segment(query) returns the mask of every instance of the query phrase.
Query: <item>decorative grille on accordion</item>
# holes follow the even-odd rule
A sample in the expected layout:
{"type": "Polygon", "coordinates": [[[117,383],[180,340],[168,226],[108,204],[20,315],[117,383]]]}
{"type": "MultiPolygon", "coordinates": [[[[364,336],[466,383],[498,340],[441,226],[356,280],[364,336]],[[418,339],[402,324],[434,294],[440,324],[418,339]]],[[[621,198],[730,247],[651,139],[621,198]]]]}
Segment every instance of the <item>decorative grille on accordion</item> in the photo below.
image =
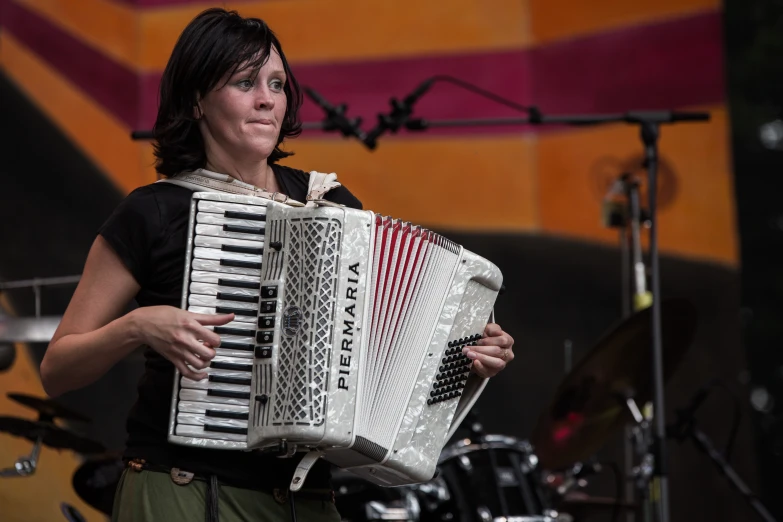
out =
{"type": "MultiPolygon", "coordinates": [[[[222,330],[232,350],[242,344],[245,352],[231,351],[232,361],[247,371],[252,364],[251,378],[223,375],[213,362],[206,393],[193,399],[188,387],[199,386],[176,375],[169,439],[178,443],[230,449],[272,448],[284,443],[290,448],[318,451],[317,455],[376,483],[387,486],[426,481],[433,476],[442,447],[483,391],[486,381],[470,373],[470,361],[460,350],[481,336],[503,280],[499,270],[491,263],[427,229],[374,213],[330,205],[301,209],[248,196],[196,193],[193,200],[192,222],[197,224],[200,205],[215,200],[243,205],[242,213],[231,216],[247,217],[248,205],[263,207],[264,251],[260,271],[242,275],[253,278],[253,310],[222,330]]],[[[231,308],[234,291],[220,284],[207,290],[218,298],[216,305],[231,308]]],[[[194,275],[204,278],[187,263],[183,306],[193,302],[194,275]]],[[[225,365],[222,342],[216,361],[225,365]]],[[[189,241],[198,241],[196,226],[189,241]]]]}

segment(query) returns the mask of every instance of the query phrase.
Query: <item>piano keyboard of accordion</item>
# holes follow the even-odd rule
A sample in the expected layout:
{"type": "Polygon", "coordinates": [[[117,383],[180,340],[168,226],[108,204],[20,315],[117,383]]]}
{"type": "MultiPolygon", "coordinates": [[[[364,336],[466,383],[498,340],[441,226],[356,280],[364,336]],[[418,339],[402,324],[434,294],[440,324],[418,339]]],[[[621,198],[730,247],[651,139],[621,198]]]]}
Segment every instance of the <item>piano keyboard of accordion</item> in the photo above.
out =
{"type": "Polygon", "coordinates": [[[169,429],[169,441],[181,444],[230,449],[243,449],[247,447],[247,431],[254,352],[257,339],[271,335],[271,325],[258,321],[258,307],[262,291],[260,282],[266,214],[266,200],[256,197],[199,192],[192,197],[186,256],[182,308],[193,312],[209,314],[235,313],[235,320],[213,330],[221,336],[221,343],[209,368],[205,370],[209,379],[194,381],[183,377],[176,371],[169,429]]]}

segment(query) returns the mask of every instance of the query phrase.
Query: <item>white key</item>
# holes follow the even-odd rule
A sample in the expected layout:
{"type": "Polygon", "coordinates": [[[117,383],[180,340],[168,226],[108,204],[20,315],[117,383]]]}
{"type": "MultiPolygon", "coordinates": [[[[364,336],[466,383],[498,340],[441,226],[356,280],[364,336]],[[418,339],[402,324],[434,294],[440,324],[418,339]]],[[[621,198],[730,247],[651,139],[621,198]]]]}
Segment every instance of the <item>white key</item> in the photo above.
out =
{"type": "MultiPolygon", "coordinates": [[[[198,211],[222,214],[228,211],[242,212],[247,213],[261,215],[266,215],[266,204],[258,205],[242,204],[238,203],[203,200],[198,201],[198,211]]],[[[259,202],[263,202],[264,200],[260,198],[259,202]]]]}
{"type": "Polygon", "coordinates": [[[193,259],[191,263],[191,267],[196,270],[209,271],[221,274],[240,274],[259,277],[262,269],[258,268],[232,267],[221,265],[219,261],[204,259],[193,259]]]}
{"type": "MultiPolygon", "coordinates": [[[[248,324],[256,325],[257,317],[251,316],[235,315],[234,320],[226,324],[231,326],[232,324],[241,323],[245,326],[248,324]]],[[[207,314],[216,315],[217,313],[215,307],[189,306],[188,311],[201,314],[207,314]]]]}
{"type": "Polygon", "coordinates": [[[247,428],[248,426],[248,421],[239,419],[229,419],[217,417],[202,415],[187,413],[178,413],[176,417],[177,423],[187,425],[194,425],[201,426],[208,425],[224,427],[247,428]]]}
{"type": "Polygon", "coordinates": [[[220,279],[225,279],[233,281],[237,281],[247,283],[258,283],[260,286],[260,277],[251,276],[239,274],[227,275],[211,272],[196,270],[192,270],[190,278],[191,282],[208,283],[218,285],[220,279]]]}
{"type": "Polygon", "coordinates": [[[191,282],[189,289],[192,294],[198,294],[215,296],[219,293],[225,294],[227,296],[236,296],[250,298],[260,296],[260,289],[250,289],[222,286],[209,283],[191,282]]]}
{"type": "Polygon", "coordinates": [[[188,388],[181,388],[179,394],[179,399],[182,401],[187,401],[206,402],[210,403],[249,406],[249,399],[243,398],[220,397],[207,394],[207,390],[188,388]]]}
{"type": "Polygon", "coordinates": [[[203,438],[216,439],[240,442],[247,442],[247,434],[237,434],[207,431],[201,426],[197,426],[182,424],[178,424],[175,429],[175,435],[203,438]]]}

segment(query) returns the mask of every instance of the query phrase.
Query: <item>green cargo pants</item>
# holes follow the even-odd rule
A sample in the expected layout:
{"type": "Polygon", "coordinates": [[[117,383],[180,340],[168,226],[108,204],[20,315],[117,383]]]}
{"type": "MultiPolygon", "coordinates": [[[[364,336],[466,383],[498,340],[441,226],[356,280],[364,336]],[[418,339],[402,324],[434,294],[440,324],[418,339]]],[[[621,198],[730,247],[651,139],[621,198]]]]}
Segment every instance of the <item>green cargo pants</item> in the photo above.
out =
{"type": "MultiPolygon", "coordinates": [[[[121,477],[113,508],[112,522],[201,522],[205,520],[206,483],[196,479],[185,485],[179,485],[173,482],[169,474],[153,471],[136,471],[126,468],[121,477]]],[[[291,518],[289,501],[282,499],[276,500],[272,492],[257,491],[221,485],[219,489],[219,522],[273,522],[282,521],[289,522],[291,518]]],[[[339,522],[340,518],[334,503],[326,500],[314,500],[295,497],[297,522],[339,522]]]]}

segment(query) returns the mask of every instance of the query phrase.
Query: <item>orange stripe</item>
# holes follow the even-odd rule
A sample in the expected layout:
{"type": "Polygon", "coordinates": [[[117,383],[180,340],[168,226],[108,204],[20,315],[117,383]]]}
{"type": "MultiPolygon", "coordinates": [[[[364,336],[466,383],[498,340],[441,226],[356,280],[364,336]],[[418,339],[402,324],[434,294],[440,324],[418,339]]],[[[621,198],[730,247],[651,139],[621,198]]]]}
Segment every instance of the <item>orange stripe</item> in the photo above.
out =
{"type": "MultiPolygon", "coordinates": [[[[713,115],[710,123],[663,126],[660,142],[661,162],[671,166],[672,177],[661,171],[661,206],[659,214],[659,243],[661,251],[720,262],[736,267],[739,261],[733,185],[729,155],[727,109],[719,106],[706,108],[713,115]]],[[[605,128],[544,135],[539,138],[540,199],[542,231],[549,233],[617,244],[617,232],[601,225],[602,199],[609,181],[613,180],[623,171],[622,164],[640,156],[641,148],[636,127],[619,125],[605,128]]]]}
{"type": "Polygon", "coordinates": [[[144,151],[150,145],[133,142],[130,138],[130,131],[95,103],[81,91],[59,75],[40,59],[6,32],[1,32],[0,45],[3,49],[2,62],[9,75],[84,153],[118,185],[121,190],[127,191],[155,179],[153,170],[144,151]]]}
{"type": "Polygon", "coordinates": [[[363,201],[364,208],[410,221],[420,225],[447,230],[472,230],[528,231],[538,228],[538,206],[536,202],[535,163],[535,136],[503,136],[491,137],[414,139],[390,139],[374,152],[369,152],[358,143],[340,140],[296,140],[288,147],[297,154],[284,163],[307,171],[337,172],[339,180],[363,201]]]}
{"type": "Polygon", "coordinates": [[[610,30],[626,26],[657,21],[662,19],[680,17],[704,11],[721,10],[721,0],[598,0],[584,1],[562,0],[529,0],[530,16],[532,20],[532,34],[537,44],[550,41],[610,30]]]}
{"type": "MultiPolygon", "coordinates": [[[[452,53],[525,47],[530,43],[526,4],[515,0],[497,0],[487,7],[479,0],[455,0],[451,2],[419,2],[415,0],[399,0],[393,3],[344,0],[337,5],[319,0],[301,0],[296,2],[282,1],[226,2],[226,7],[236,9],[245,16],[256,16],[265,19],[280,37],[289,58],[296,61],[313,62],[400,56],[416,56],[437,53],[452,53]]],[[[9,0],[16,1],[46,18],[125,65],[142,72],[162,70],[179,35],[190,20],[205,8],[206,4],[164,7],[152,9],[133,9],[111,0],[9,0]]]]}
{"type": "Polygon", "coordinates": [[[106,0],[8,0],[19,4],[52,22],[74,37],[92,46],[107,56],[131,68],[135,68],[137,52],[137,12],[131,7],[118,2],[106,0]]]}

